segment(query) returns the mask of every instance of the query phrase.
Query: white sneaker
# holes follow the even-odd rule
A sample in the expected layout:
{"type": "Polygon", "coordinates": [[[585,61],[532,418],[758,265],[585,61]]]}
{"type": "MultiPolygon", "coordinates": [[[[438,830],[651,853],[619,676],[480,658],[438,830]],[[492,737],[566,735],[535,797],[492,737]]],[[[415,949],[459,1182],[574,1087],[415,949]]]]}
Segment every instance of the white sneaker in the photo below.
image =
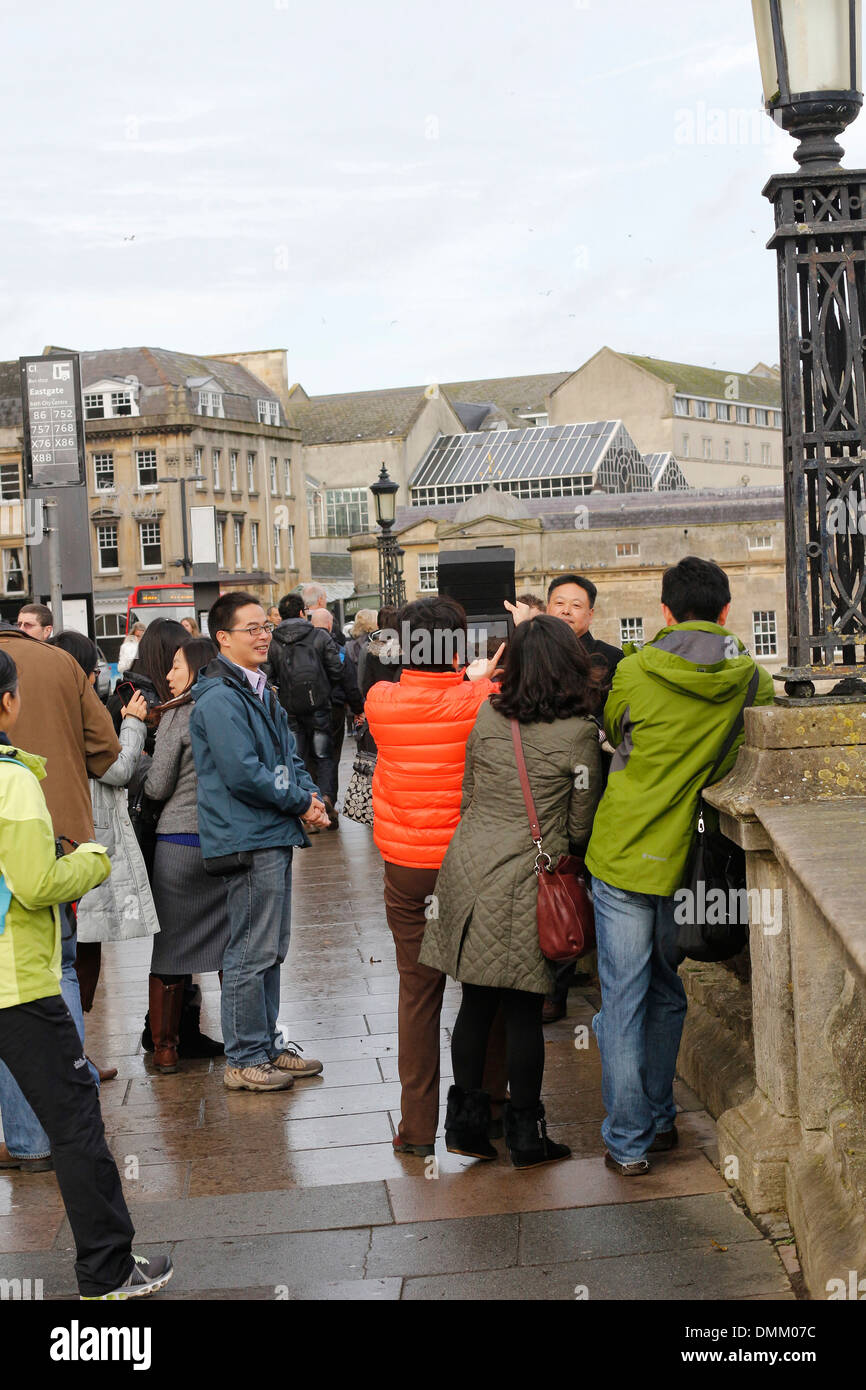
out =
{"type": "Polygon", "coordinates": [[[289,1089],[293,1084],[293,1078],[288,1071],[276,1067],[269,1062],[242,1068],[227,1066],[224,1073],[224,1085],[229,1089],[262,1092],[289,1089]]]}

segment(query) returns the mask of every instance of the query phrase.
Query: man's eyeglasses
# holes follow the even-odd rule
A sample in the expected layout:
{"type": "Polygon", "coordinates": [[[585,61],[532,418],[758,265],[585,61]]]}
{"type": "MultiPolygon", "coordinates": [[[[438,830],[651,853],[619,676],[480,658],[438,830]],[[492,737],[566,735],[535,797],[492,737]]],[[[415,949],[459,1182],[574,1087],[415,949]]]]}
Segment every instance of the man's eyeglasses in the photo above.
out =
{"type": "Polygon", "coordinates": [[[245,627],[239,627],[227,630],[231,632],[241,632],[245,633],[251,637],[256,637],[262,634],[272,635],[274,628],[274,624],[270,622],[266,622],[262,624],[252,624],[245,627]]]}

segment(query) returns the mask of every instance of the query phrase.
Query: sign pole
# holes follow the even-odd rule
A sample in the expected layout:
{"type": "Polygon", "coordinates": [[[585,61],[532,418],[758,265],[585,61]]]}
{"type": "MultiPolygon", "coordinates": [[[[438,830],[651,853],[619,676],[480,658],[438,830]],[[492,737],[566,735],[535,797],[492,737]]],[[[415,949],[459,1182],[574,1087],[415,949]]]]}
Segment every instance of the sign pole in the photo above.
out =
{"type": "Polygon", "coordinates": [[[44,529],[47,544],[50,594],[50,604],[53,620],[53,631],[56,635],[63,627],[62,584],[58,521],[56,499],[49,498],[44,501],[47,524],[44,529]]]}

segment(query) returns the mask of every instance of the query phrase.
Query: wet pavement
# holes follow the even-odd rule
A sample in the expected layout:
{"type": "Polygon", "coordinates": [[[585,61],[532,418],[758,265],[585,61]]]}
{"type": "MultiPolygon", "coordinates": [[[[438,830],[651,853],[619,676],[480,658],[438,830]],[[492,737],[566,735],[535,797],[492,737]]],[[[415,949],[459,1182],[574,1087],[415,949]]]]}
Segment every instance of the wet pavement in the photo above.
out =
{"type": "MultiPolygon", "coordinates": [[[[792,1299],[791,1285],[774,1247],[733,1201],[715,1165],[714,1125],[693,1095],[678,1081],[680,1149],[659,1157],[649,1178],[623,1180],[602,1165],[600,1063],[589,1025],[598,1001],[592,990],[570,992],[568,1018],[548,1028],[544,1095],[551,1135],[573,1147],[574,1159],[530,1172],[514,1171],[499,1140],[500,1160],[487,1164],[447,1154],[440,1131],[435,1161],[395,1156],[391,1144],[399,1114],[396,1023],[397,975],[382,902],[382,867],[369,830],[342,819],[339,831],[319,834],[295,859],[292,946],[282,976],[280,1021],[286,1035],[325,1063],[324,1073],[271,1096],[225,1091],[222,1060],[186,1061],[174,1076],[158,1075],[139,1043],[147,996],[150,943],[131,942],[104,948],[103,974],[87,1027],[87,1052],[102,1065],[117,1065],[119,1078],[103,1086],[103,1114],[143,1253],[171,1250],[177,1274],[161,1298],[241,1299],[792,1299]]],[[[74,1252],[53,1174],[0,1173],[0,1278],[42,1279],[45,1298],[75,1296],[74,1252]]],[[[459,1006],[459,986],[448,983],[442,1017],[442,1102],[451,1078],[449,1031],[459,1006]]],[[[218,978],[202,976],[204,1029],[220,1037],[218,978]]]]}

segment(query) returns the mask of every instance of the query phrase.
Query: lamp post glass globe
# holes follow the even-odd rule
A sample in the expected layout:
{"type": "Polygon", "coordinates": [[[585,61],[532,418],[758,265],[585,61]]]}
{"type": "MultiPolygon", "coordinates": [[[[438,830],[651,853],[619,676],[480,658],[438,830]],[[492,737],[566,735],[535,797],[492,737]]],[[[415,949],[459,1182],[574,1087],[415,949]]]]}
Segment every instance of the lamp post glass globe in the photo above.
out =
{"type": "Polygon", "coordinates": [[[752,0],[765,106],[772,118],[800,142],[794,156],[798,164],[818,169],[837,168],[844,152],[834,139],[856,118],[862,105],[861,50],[861,0],[752,0]]]}
{"type": "Polygon", "coordinates": [[[399,487],[397,483],[391,480],[383,463],[381,467],[380,475],[370,489],[374,497],[377,524],[384,528],[389,528],[394,522],[396,510],[396,497],[399,487]]]}

